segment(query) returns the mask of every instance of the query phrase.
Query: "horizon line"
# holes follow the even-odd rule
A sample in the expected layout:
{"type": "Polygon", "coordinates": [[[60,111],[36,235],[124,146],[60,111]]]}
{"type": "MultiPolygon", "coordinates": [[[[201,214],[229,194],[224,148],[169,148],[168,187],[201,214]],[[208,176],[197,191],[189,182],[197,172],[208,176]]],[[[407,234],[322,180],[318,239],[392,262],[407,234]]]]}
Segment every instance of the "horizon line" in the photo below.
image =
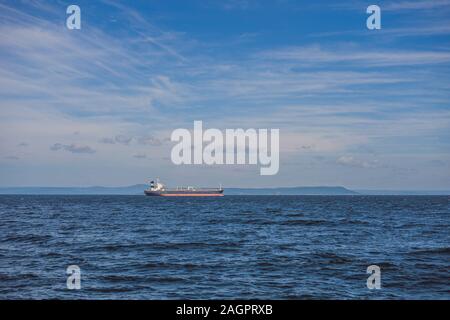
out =
{"type": "MultiPolygon", "coordinates": [[[[450,194],[450,189],[408,189],[398,188],[394,189],[386,188],[381,188],[359,187],[354,188],[348,187],[341,185],[306,185],[284,186],[264,186],[254,187],[236,186],[224,187],[222,183],[223,189],[270,189],[293,188],[344,188],[351,191],[371,191],[375,192],[379,191],[400,192],[449,192],[450,194]]],[[[145,183],[138,183],[136,184],[127,185],[111,186],[96,185],[82,186],[41,186],[43,185],[35,186],[26,185],[24,186],[0,186],[0,189],[35,189],[39,188],[66,189],[75,188],[79,189],[98,188],[127,188],[134,187],[142,185],[148,185],[145,183]]]]}

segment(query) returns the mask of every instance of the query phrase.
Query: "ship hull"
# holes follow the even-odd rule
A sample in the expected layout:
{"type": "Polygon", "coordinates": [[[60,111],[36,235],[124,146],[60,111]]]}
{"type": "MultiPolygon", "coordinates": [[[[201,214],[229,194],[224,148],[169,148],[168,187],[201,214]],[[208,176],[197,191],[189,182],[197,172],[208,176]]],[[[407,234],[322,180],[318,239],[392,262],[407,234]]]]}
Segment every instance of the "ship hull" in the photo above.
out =
{"type": "Polygon", "coordinates": [[[155,191],[145,190],[144,193],[148,196],[171,197],[214,197],[223,196],[223,190],[175,190],[155,191]]]}

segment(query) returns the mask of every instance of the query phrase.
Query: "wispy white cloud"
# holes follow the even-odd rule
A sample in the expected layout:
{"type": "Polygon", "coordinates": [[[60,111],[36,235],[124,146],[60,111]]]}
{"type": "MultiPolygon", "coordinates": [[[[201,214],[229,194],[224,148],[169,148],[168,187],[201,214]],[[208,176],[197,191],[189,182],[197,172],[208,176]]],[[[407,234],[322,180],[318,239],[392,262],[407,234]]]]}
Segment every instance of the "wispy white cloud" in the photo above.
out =
{"type": "Polygon", "coordinates": [[[450,51],[411,51],[413,50],[403,51],[394,50],[386,51],[380,50],[374,51],[360,48],[347,44],[345,49],[337,47],[332,50],[323,49],[319,46],[292,47],[267,51],[261,54],[262,58],[281,60],[286,60],[295,61],[301,64],[309,65],[312,64],[335,63],[346,63],[377,67],[398,66],[411,66],[429,64],[449,63],[450,59],[450,51]]]}
{"type": "Polygon", "coordinates": [[[395,11],[400,10],[419,10],[436,9],[440,9],[444,7],[450,7],[450,0],[415,0],[413,1],[390,1],[383,5],[383,9],[395,11]]]}
{"type": "Polygon", "coordinates": [[[54,143],[50,148],[50,150],[54,151],[63,150],[73,153],[88,154],[92,154],[96,152],[95,150],[88,146],[82,145],[73,144],[67,145],[59,143],[54,143]]]}
{"type": "MultiPolygon", "coordinates": [[[[422,10],[441,10],[450,7],[450,0],[415,0],[395,1],[385,0],[383,1],[379,1],[376,3],[382,10],[393,11],[399,11],[422,10]]],[[[349,1],[338,3],[334,3],[330,5],[331,8],[347,10],[358,10],[364,12],[369,4],[367,2],[358,0],[349,1]]]]}
{"type": "Polygon", "coordinates": [[[11,160],[18,160],[21,159],[17,156],[5,156],[4,159],[11,160]]]}
{"type": "Polygon", "coordinates": [[[134,154],[133,157],[137,159],[145,159],[147,158],[146,154],[140,153],[136,154],[134,154]]]}
{"type": "MultiPolygon", "coordinates": [[[[416,23],[412,27],[411,25],[402,27],[401,26],[389,28],[385,28],[380,31],[385,39],[391,39],[406,37],[415,37],[440,36],[450,34],[450,26],[444,21],[440,22],[436,22],[424,24],[416,23]]],[[[312,33],[307,36],[313,39],[316,38],[336,38],[344,36],[356,36],[365,38],[378,36],[379,34],[372,33],[365,30],[358,29],[356,30],[346,30],[312,33]]]]}
{"type": "Polygon", "coordinates": [[[340,156],[336,161],[337,164],[346,166],[362,168],[377,168],[381,166],[381,165],[378,160],[375,159],[371,160],[365,160],[357,159],[352,156],[340,156]]]}
{"type": "MultiPolygon", "coordinates": [[[[162,141],[159,139],[153,136],[149,135],[145,136],[142,136],[137,138],[137,142],[142,145],[147,146],[160,146],[162,145],[162,141]]],[[[167,140],[169,138],[166,138],[166,142],[167,140]]]]}
{"type": "MultiPolygon", "coordinates": [[[[133,37],[124,41],[93,27],[77,32],[71,32],[56,24],[52,24],[47,20],[7,7],[0,16],[10,22],[0,24],[0,32],[4,35],[0,44],[0,52],[2,56],[0,67],[1,94],[6,96],[19,95],[23,99],[27,97],[38,98],[47,105],[64,105],[64,111],[84,109],[84,112],[117,112],[126,108],[128,113],[132,110],[149,110],[155,103],[160,104],[171,103],[179,94],[173,90],[175,85],[168,76],[157,74],[163,70],[160,66],[161,61],[166,61],[166,56],[174,54],[167,51],[162,41],[153,41],[157,46],[149,46],[144,43],[133,43],[133,37]]],[[[134,36],[143,37],[142,32],[134,36]]],[[[170,62],[164,64],[170,67],[170,62]]]]}

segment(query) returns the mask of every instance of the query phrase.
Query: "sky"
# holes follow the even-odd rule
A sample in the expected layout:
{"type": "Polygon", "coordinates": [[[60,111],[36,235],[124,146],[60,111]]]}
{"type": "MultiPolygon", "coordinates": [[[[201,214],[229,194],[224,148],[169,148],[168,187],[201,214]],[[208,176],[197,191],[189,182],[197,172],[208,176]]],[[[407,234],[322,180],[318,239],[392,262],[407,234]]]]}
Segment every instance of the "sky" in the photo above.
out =
{"type": "Polygon", "coordinates": [[[185,185],[239,187],[300,186],[343,186],[354,189],[450,190],[450,0],[384,1],[275,1],[202,0],[180,1],[163,0],[135,1],[0,1],[0,186],[123,186],[145,182],[157,176],[170,186],[185,185]],[[204,128],[280,128],[280,168],[277,175],[261,176],[256,165],[174,165],[170,159],[172,131],[178,128],[192,129],[194,120],[202,120],[204,128]],[[381,30],[368,30],[366,7],[376,3],[381,9],[381,30]],[[66,9],[72,3],[81,8],[81,30],[68,30],[66,9]]]}

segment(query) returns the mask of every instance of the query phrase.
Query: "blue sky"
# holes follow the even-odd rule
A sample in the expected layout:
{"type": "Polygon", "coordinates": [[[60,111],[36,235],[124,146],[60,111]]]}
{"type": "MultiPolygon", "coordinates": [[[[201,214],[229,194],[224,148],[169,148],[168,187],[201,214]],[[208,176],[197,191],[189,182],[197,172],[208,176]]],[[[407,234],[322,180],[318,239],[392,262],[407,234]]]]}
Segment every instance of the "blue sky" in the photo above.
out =
{"type": "Polygon", "coordinates": [[[125,185],[145,182],[148,178],[158,176],[171,185],[183,184],[255,187],[259,186],[342,185],[350,188],[393,189],[450,189],[450,23],[450,1],[350,1],[337,3],[333,1],[119,1],[0,1],[0,186],[52,186],[125,185]],[[274,176],[259,176],[259,166],[174,166],[170,160],[170,133],[177,128],[192,128],[194,120],[203,120],[204,126],[216,128],[280,128],[280,172],[274,176]],[[65,27],[66,9],[70,3],[81,7],[82,30],[69,30],[65,27]],[[382,30],[366,29],[366,7],[371,4],[379,5],[382,12],[382,30]]]}

